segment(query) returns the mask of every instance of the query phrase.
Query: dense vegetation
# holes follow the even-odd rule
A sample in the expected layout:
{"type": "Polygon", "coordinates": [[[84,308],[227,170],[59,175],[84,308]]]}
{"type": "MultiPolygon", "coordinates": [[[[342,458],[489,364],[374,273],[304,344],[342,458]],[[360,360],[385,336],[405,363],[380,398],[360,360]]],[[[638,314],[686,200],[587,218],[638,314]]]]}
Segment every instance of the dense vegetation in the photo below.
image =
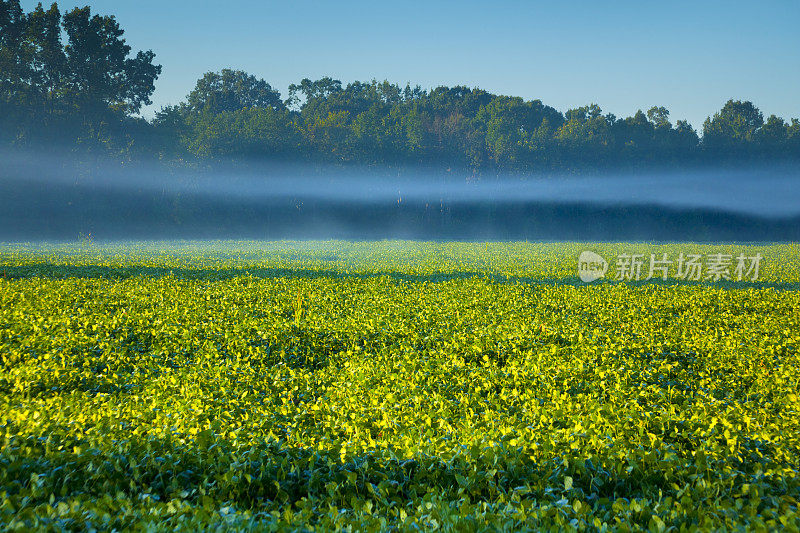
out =
{"type": "Polygon", "coordinates": [[[402,530],[631,530],[799,530],[799,431],[800,255],[797,246],[591,245],[607,259],[623,253],[762,254],[759,281],[681,282],[601,282],[583,286],[575,276],[580,244],[268,243],[96,246],[83,245],[42,248],[0,247],[0,526],[4,529],[182,529],[212,528],[402,530]]]}
{"type": "Polygon", "coordinates": [[[182,103],[162,109],[151,122],[136,115],[143,105],[149,103],[160,70],[150,50],[132,55],[117,21],[111,16],[92,15],[88,7],[61,14],[56,5],[24,13],[17,0],[0,0],[0,144],[18,146],[61,143],[76,151],[100,151],[126,157],[154,154],[170,159],[229,159],[258,158],[396,165],[417,164],[485,170],[570,171],[667,166],[711,165],[800,159],[800,121],[771,116],[766,119],[750,101],[730,100],[703,124],[702,140],[687,121],[671,122],[668,109],[657,106],[621,119],[593,104],[561,112],[539,101],[493,94],[477,88],[441,86],[431,90],[376,81],[347,83],[328,77],[293,84],[285,101],[267,82],[243,71],[225,70],[205,74],[182,103]]]}

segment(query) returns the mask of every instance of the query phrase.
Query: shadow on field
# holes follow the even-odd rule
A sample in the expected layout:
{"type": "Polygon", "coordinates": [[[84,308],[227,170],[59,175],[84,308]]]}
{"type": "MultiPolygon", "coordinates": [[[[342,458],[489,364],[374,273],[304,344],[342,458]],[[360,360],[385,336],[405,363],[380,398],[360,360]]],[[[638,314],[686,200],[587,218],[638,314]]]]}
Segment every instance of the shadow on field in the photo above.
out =
{"type": "MultiPolygon", "coordinates": [[[[30,506],[47,503],[51,493],[67,497],[77,495],[102,497],[110,493],[133,500],[145,498],[164,502],[177,498],[198,505],[209,499],[247,509],[264,506],[286,508],[308,499],[349,510],[367,499],[391,507],[434,493],[455,501],[467,497],[475,501],[497,501],[499,495],[555,505],[562,498],[588,500],[609,508],[617,498],[649,498],[656,494],[675,497],[678,489],[698,471],[694,466],[675,472],[672,464],[643,470],[639,464],[618,463],[573,453],[537,462],[522,448],[465,448],[448,461],[423,453],[404,460],[396,450],[363,453],[340,460],[338,449],[325,451],[287,445],[284,441],[253,439],[252,446],[235,448],[206,429],[185,445],[176,438],[151,437],[116,440],[110,449],[92,448],[89,443],[69,437],[55,437],[48,450],[39,437],[11,437],[0,453],[0,460],[8,464],[0,476],[5,485],[22,487],[35,478],[38,490],[28,500],[30,506]],[[79,468],[90,461],[102,468],[79,468]],[[567,475],[572,482],[565,486],[567,475]]],[[[783,479],[775,475],[766,491],[780,492],[783,479]]],[[[749,472],[743,472],[738,482],[746,482],[749,472]]],[[[711,482],[718,476],[710,471],[711,482]]]]}
{"type": "Polygon", "coordinates": [[[646,286],[697,286],[727,289],[761,289],[768,288],[790,290],[800,290],[800,283],[796,282],[710,281],[699,281],[672,279],[665,280],[659,279],[631,281],[601,280],[589,284],[582,282],[576,275],[560,278],[542,278],[527,276],[508,276],[496,273],[475,271],[423,274],[414,274],[392,271],[362,272],[344,272],[334,269],[288,268],[239,268],[225,269],[203,268],[175,268],[143,266],[67,265],[43,262],[23,265],[0,266],[0,278],[8,280],[32,278],[63,279],[109,279],[114,280],[134,278],[160,278],[170,276],[178,279],[191,280],[219,281],[245,277],[264,279],[295,278],[319,278],[362,279],[387,278],[393,281],[417,283],[434,283],[468,279],[480,279],[495,283],[540,285],[594,286],[624,284],[635,287],[646,286]]]}

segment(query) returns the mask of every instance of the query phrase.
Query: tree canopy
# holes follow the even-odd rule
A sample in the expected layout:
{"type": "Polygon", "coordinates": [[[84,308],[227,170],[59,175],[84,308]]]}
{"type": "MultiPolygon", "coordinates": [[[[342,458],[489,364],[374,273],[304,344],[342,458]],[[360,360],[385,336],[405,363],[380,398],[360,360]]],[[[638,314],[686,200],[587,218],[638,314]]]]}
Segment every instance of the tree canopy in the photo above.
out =
{"type": "Polygon", "coordinates": [[[76,8],[62,15],[56,3],[46,10],[40,4],[28,14],[23,11],[18,0],[1,0],[0,5],[0,103],[2,127],[17,143],[36,139],[71,138],[84,142],[91,140],[105,142],[109,140],[109,129],[116,129],[145,105],[151,104],[150,97],[155,89],[155,81],[161,72],[161,66],[153,63],[155,55],[152,51],[140,51],[131,57],[131,47],[126,44],[123,31],[114,17],[92,14],[90,7],[76,8]]]}
{"type": "Polygon", "coordinates": [[[186,104],[190,110],[197,112],[220,113],[237,111],[254,107],[280,109],[284,107],[279,92],[275,90],[265,81],[240,70],[223,69],[220,73],[209,72],[199,79],[195,87],[188,95],[186,104]]]}
{"type": "Polygon", "coordinates": [[[162,108],[149,122],[136,115],[148,103],[161,70],[152,51],[132,52],[115,17],[93,14],[87,6],[61,14],[56,3],[46,10],[40,5],[26,14],[18,0],[0,0],[0,142],[17,145],[33,142],[64,142],[79,146],[100,146],[122,154],[136,151],[177,158],[276,158],[344,163],[403,165],[417,164],[474,170],[577,171],[639,167],[800,160],[800,121],[764,115],[751,101],[730,100],[703,124],[702,138],[685,119],[672,122],[668,108],[656,105],[620,119],[594,103],[561,112],[540,101],[463,86],[426,88],[374,80],[346,82],[327,76],[314,80],[307,78],[289,86],[286,100],[264,79],[241,70],[225,69],[204,74],[182,102],[162,108]]]}

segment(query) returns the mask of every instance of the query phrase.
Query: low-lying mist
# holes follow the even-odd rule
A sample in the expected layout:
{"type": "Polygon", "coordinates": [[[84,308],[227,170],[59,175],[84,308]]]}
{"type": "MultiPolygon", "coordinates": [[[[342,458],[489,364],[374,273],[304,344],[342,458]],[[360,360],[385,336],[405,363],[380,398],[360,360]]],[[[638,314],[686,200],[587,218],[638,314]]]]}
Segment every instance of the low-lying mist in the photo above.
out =
{"type": "Polygon", "coordinates": [[[587,175],[484,174],[478,178],[468,172],[417,168],[374,168],[267,163],[181,165],[149,161],[123,163],[54,153],[14,151],[0,154],[0,239],[72,238],[79,233],[93,233],[100,238],[197,237],[289,237],[515,239],[583,239],[616,240],[632,238],[650,240],[796,240],[800,215],[800,168],[789,166],[766,166],[732,169],[704,169],[587,175]]]}

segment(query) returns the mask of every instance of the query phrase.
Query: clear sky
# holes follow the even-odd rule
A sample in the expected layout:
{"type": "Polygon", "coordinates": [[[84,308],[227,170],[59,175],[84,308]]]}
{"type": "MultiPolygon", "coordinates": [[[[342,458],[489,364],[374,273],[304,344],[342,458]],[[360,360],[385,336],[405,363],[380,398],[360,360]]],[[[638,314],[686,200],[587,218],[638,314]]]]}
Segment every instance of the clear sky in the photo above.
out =
{"type": "MultiPolygon", "coordinates": [[[[98,14],[115,14],[133,50],[152,49],[163,70],[145,117],[164,105],[180,102],[204,72],[226,68],[242,69],[265,79],[286,98],[288,85],[305,77],[314,79],[327,75],[345,81],[376,79],[431,88],[441,85],[464,84],[497,93],[536,99],[561,110],[597,102],[603,110],[623,117],[658,104],[669,108],[672,121],[687,119],[697,128],[730,98],[752,100],[767,116],[800,117],[800,0],[660,1],[454,1],[316,1],[88,0],[58,2],[62,9],[89,4],[98,14]]],[[[23,8],[32,9],[37,2],[22,0],[23,8]]]]}

